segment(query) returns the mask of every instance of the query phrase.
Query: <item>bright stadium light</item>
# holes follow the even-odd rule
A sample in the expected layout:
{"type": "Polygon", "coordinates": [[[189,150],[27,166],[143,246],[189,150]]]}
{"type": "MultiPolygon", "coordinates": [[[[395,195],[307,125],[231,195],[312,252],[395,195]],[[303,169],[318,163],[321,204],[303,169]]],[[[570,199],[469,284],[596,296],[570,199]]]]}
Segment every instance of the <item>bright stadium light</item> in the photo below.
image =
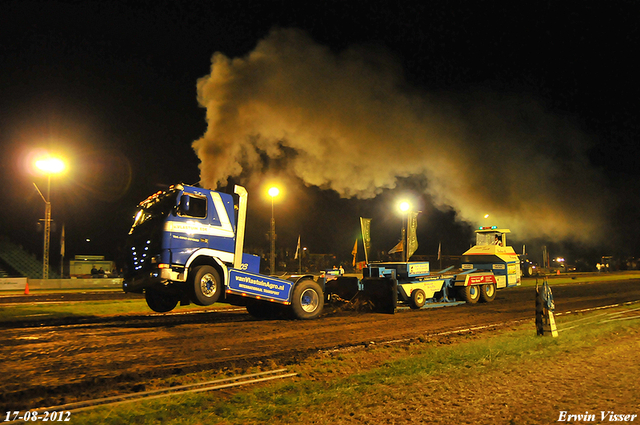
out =
{"type": "Polygon", "coordinates": [[[279,188],[274,186],[274,187],[269,188],[268,193],[272,198],[274,198],[279,195],[280,190],[279,189],[279,188]]]}
{"type": "Polygon", "coordinates": [[[33,184],[45,203],[44,234],[43,263],[43,268],[42,279],[48,279],[49,273],[49,255],[50,245],[51,221],[51,204],[50,200],[51,180],[51,175],[62,173],[66,168],[63,160],[59,158],[51,156],[45,156],[45,157],[38,159],[34,162],[35,168],[47,175],[47,194],[46,198],[35,183],[33,184]]]}
{"type": "Polygon", "coordinates": [[[270,274],[275,274],[276,263],[275,244],[276,235],[275,232],[274,204],[274,198],[279,195],[280,191],[278,187],[274,186],[268,189],[268,193],[271,198],[271,218],[270,241],[270,274]]]}
{"type": "Polygon", "coordinates": [[[35,163],[36,168],[48,174],[58,174],[65,170],[65,164],[63,160],[59,158],[53,157],[47,157],[40,159],[36,160],[35,163]]]}

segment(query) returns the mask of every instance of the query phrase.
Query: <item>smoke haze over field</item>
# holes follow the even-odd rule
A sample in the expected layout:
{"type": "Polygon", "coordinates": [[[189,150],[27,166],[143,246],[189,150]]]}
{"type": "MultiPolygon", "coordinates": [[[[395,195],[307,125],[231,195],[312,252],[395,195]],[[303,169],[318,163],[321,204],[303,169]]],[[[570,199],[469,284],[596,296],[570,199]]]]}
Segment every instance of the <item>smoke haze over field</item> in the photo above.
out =
{"type": "Polygon", "coordinates": [[[396,186],[399,178],[426,177],[426,191],[439,205],[453,207],[460,218],[476,225],[486,212],[496,219],[491,224],[508,227],[523,237],[549,237],[590,242],[602,237],[609,201],[599,175],[589,166],[586,156],[589,141],[566,119],[553,116],[532,99],[479,91],[472,93],[431,93],[408,86],[392,54],[370,48],[354,47],[338,53],[316,43],[300,30],[275,29],[244,58],[231,58],[216,52],[212,59],[211,73],[198,81],[198,101],[207,111],[208,130],[193,146],[201,162],[201,185],[214,189],[231,177],[246,178],[270,174],[265,162],[275,159],[306,184],[334,190],[344,197],[370,198],[396,186]]]}

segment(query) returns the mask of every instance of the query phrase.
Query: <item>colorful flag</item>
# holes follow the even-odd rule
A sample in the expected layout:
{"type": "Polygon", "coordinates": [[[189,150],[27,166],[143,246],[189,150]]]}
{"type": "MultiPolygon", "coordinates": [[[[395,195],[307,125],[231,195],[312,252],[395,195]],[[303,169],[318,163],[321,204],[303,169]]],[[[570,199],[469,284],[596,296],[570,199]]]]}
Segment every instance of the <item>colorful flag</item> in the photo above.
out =
{"type": "Polygon", "coordinates": [[[61,234],[61,247],[60,254],[63,258],[65,255],[65,227],[63,223],[61,234]]]}
{"type": "Polygon", "coordinates": [[[401,241],[388,252],[388,254],[391,254],[399,252],[403,252],[404,248],[404,241],[401,240],[401,241]]]}
{"type": "Polygon", "coordinates": [[[371,218],[364,218],[360,217],[361,227],[363,242],[365,258],[365,262],[368,263],[368,256],[370,251],[371,243],[370,228],[371,218]]]}
{"type": "Polygon", "coordinates": [[[294,259],[298,259],[298,257],[300,254],[301,243],[300,238],[300,234],[297,242],[297,246],[295,254],[294,259]]]}
{"type": "Polygon", "coordinates": [[[409,212],[408,217],[408,224],[407,247],[407,261],[413,254],[417,250],[418,246],[417,237],[417,219],[419,212],[409,212]]]}
{"type": "Polygon", "coordinates": [[[356,238],[352,252],[353,258],[353,267],[355,267],[357,254],[357,240],[356,238]]]}

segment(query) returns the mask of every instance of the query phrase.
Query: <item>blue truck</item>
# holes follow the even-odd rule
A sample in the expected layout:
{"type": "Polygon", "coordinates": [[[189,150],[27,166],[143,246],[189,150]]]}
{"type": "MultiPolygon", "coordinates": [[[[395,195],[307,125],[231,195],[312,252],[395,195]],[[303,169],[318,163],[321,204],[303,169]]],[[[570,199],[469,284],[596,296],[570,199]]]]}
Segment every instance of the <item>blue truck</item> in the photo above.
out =
{"type": "Polygon", "coordinates": [[[251,315],[262,318],[285,314],[301,319],[314,319],[321,314],[324,304],[323,286],[310,275],[302,275],[284,279],[259,273],[260,257],[243,253],[248,193],[243,186],[235,186],[233,195],[187,185],[179,184],[150,196],[139,204],[127,239],[126,250],[126,268],[123,288],[124,292],[144,293],[148,306],[155,312],[169,312],[179,305],[197,304],[204,307],[219,302],[246,307],[251,315]]]}

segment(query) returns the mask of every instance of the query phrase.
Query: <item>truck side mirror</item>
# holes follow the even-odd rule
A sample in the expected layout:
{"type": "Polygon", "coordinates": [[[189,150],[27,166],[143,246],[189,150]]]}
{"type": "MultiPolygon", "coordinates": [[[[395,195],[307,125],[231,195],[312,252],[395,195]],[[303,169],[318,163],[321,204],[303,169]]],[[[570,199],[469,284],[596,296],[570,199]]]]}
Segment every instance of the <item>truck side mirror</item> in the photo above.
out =
{"type": "Polygon", "coordinates": [[[190,205],[190,198],[187,194],[183,194],[180,199],[180,202],[178,208],[178,213],[181,215],[186,215],[189,213],[190,205]]]}

